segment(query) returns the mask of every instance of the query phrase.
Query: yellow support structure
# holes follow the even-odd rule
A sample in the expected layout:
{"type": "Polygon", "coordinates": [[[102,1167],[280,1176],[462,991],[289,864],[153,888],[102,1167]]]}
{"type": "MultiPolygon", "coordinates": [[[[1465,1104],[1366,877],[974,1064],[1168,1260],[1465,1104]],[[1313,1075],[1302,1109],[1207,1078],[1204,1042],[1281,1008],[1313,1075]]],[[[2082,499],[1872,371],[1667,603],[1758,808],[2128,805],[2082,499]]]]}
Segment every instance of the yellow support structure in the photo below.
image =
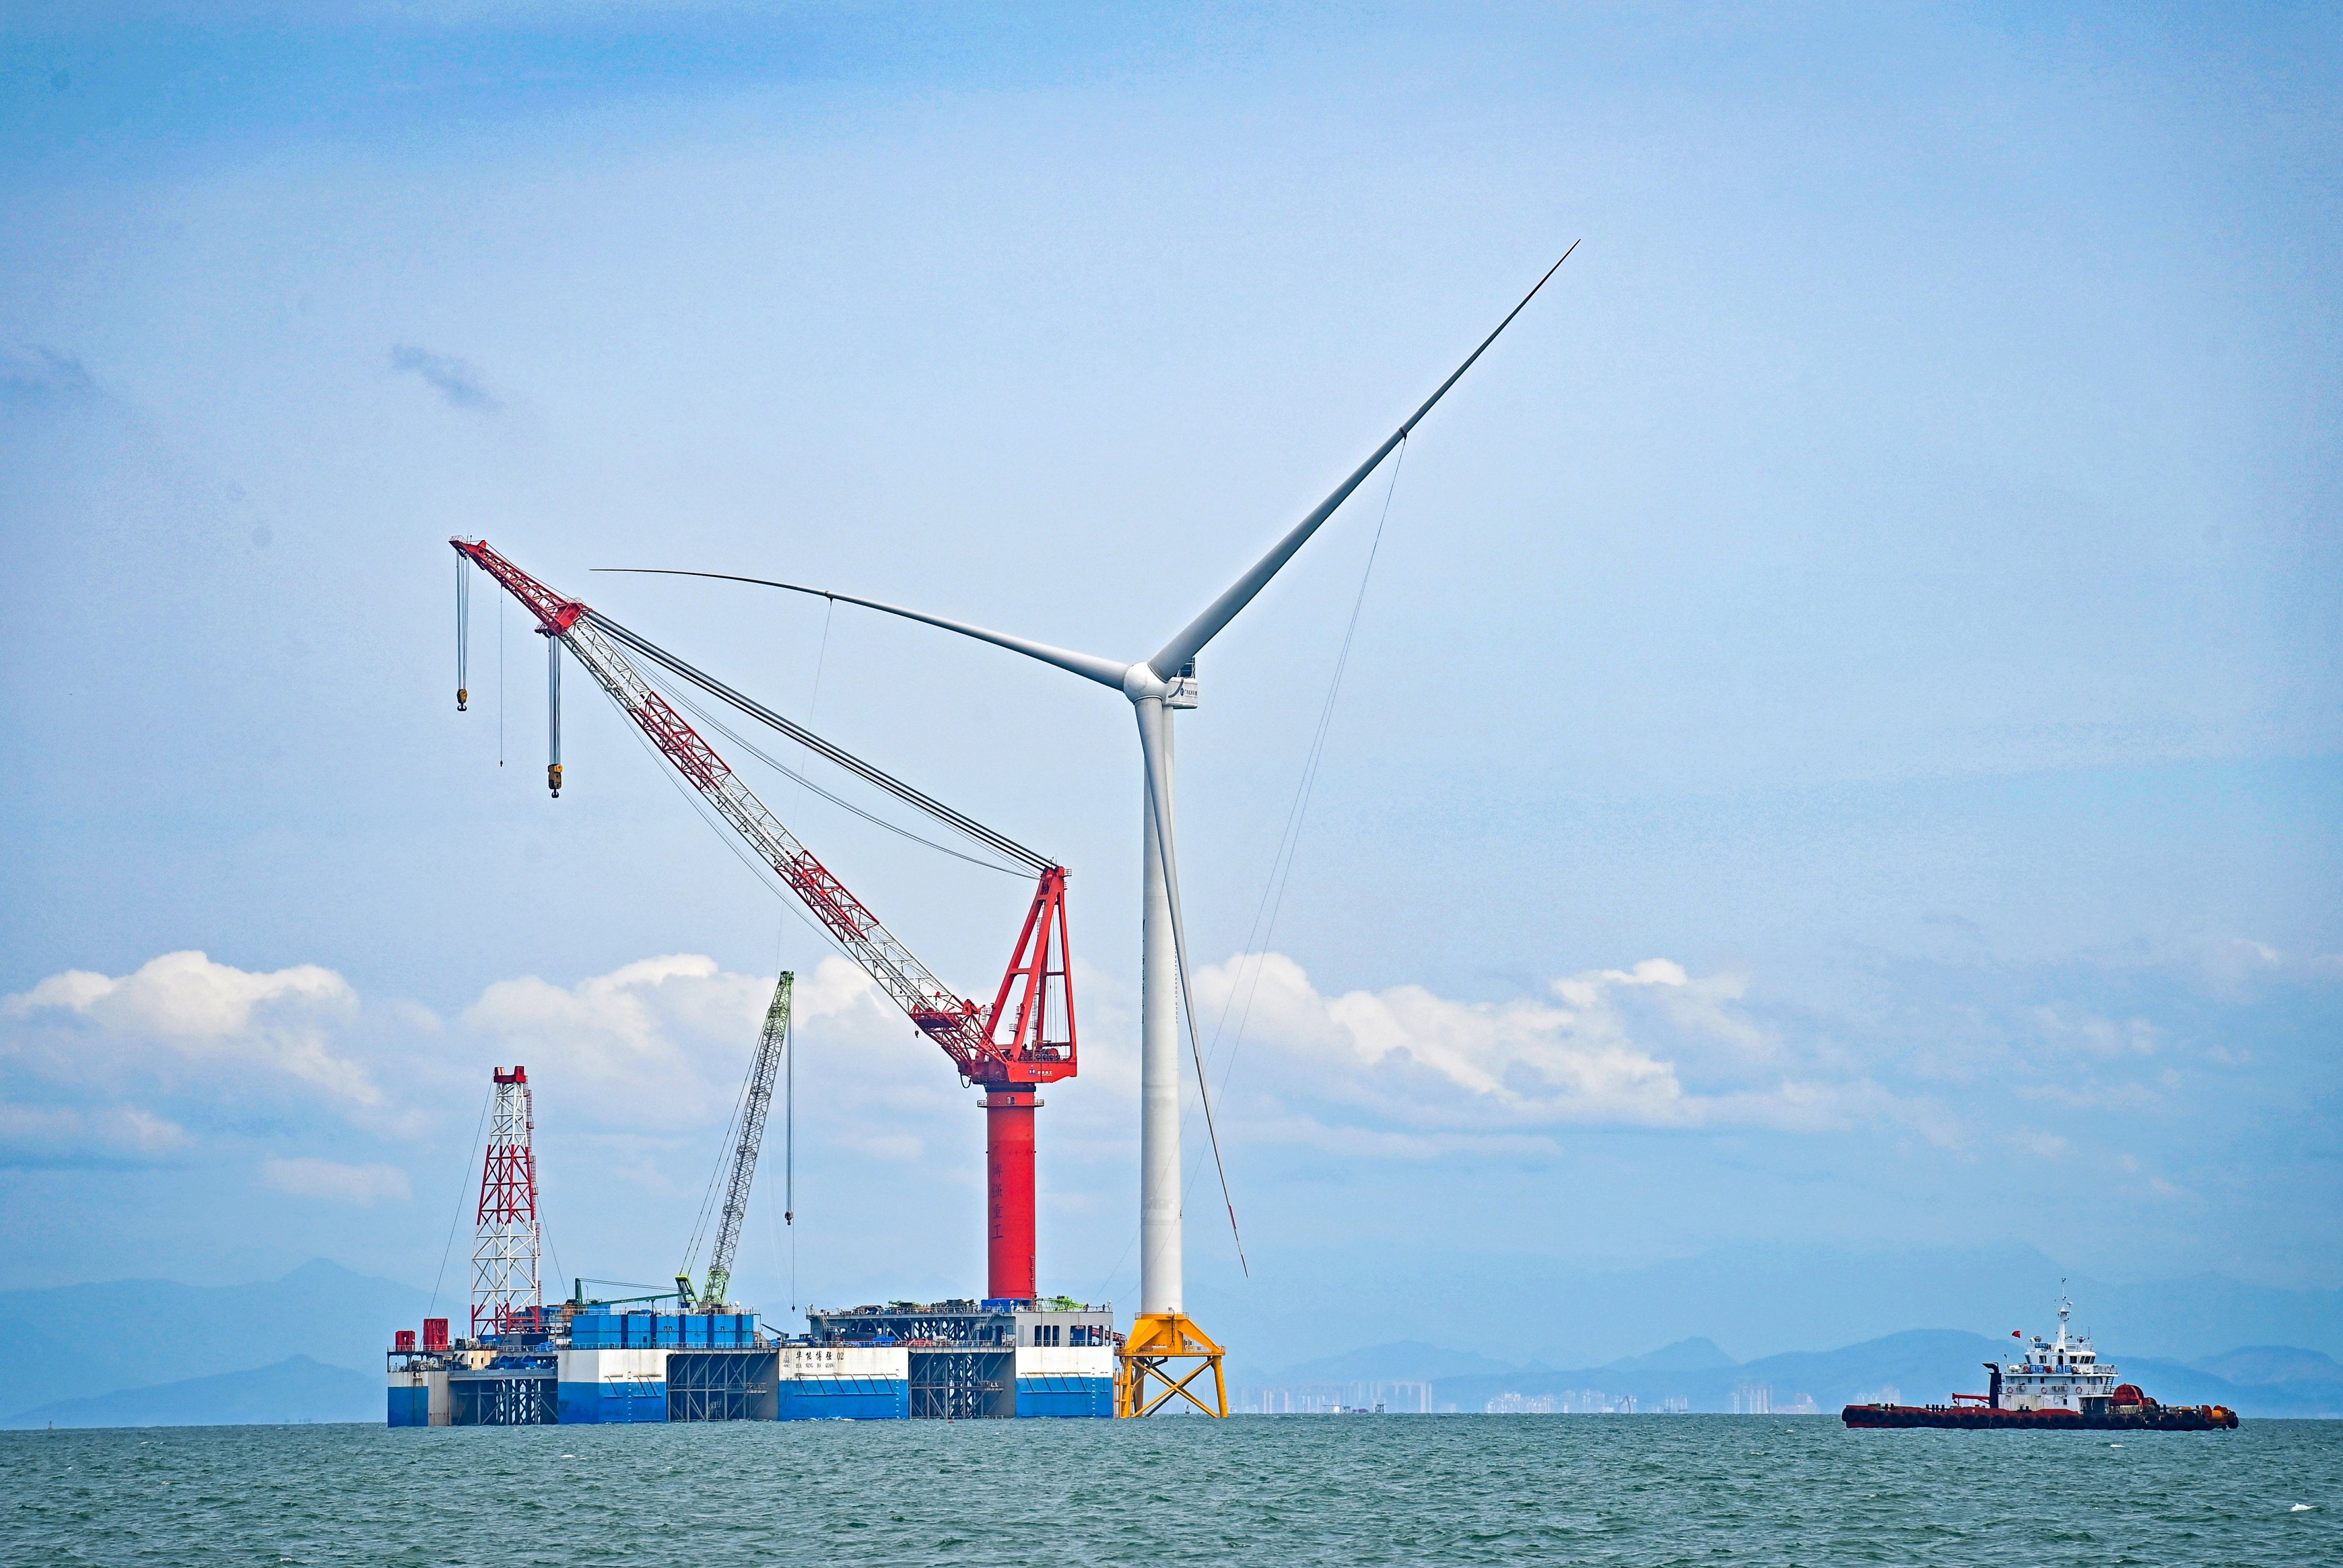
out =
{"type": "Polygon", "coordinates": [[[1205,1415],[1225,1418],[1228,1412],[1222,1366],[1224,1351],[1182,1314],[1141,1314],[1117,1355],[1114,1411],[1118,1418],[1152,1415],[1175,1398],[1184,1399],[1205,1415]],[[1213,1400],[1209,1405],[1189,1386],[1209,1369],[1213,1400]],[[1167,1369],[1167,1362],[1191,1361],[1197,1363],[1181,1376],[1167,1369]]]}

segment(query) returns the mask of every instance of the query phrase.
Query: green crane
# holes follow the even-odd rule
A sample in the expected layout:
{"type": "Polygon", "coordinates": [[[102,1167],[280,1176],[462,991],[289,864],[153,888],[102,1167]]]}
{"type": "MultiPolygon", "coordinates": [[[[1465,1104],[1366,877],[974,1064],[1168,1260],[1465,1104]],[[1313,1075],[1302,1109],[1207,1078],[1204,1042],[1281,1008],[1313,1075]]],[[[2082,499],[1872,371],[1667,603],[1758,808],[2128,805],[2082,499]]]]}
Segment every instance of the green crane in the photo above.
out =
{"type": "Polygon", "coordinates": [[[676,1284],[688,1310],[714,1311],[727,1305],[732,1267],[753,1181],[763,1131],[777,1078],[786,1057],[789,1035],[793,972],[782,971],[768,1010],[742,1100],[729,1181],[703,1289],[695,1292],[690,1276],[691,1255],[697,1252],[699,1237],[696,1232],[676,1284]]]}

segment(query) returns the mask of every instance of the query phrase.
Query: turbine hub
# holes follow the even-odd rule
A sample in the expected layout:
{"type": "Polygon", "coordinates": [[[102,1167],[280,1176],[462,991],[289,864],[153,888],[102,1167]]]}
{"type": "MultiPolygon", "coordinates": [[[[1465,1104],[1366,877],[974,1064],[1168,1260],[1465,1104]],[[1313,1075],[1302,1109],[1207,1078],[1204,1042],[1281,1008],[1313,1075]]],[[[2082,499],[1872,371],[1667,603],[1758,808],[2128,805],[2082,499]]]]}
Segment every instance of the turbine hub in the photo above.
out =
{"type": "Polygon", "coordinates": [[[1123,673],[1121,687],[1126,695],[1134,704],[1166,697],[1172,688],[1155,675],[1144,660],[1130,664],[1123,673]]]}

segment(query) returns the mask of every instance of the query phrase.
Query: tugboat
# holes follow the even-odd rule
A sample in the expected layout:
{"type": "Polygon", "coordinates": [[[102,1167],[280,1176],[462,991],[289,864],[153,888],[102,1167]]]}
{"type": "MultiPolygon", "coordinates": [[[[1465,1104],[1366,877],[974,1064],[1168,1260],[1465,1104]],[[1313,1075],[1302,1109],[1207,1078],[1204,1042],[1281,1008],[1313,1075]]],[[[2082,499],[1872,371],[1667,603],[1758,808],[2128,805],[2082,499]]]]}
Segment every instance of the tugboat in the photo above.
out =
{"type": "Polygon", "coordinates": [[[1948,1405],[1849,1404],[1843,1408],[1843,1422],[1850,1428],[1923,1427],[1975,1430],[2123,1430],[2195,1431],[2235,1429],[2239,1422],[2234,1412],[2218,1405],[2186,1407],[2162,1405],[2131,1383],[2117,1382],[2118,1368],[2100,1361],[2087,1335],[2070,1335],[2067,1325],[2072,1304],[2062,1295],[2058,1310],[2059,1328],[2055,1342],[2034,1336],[2020,1360],[2006,1366],[1988,1361],[1986,1393],[1954,1393],[1948,1405]]]}

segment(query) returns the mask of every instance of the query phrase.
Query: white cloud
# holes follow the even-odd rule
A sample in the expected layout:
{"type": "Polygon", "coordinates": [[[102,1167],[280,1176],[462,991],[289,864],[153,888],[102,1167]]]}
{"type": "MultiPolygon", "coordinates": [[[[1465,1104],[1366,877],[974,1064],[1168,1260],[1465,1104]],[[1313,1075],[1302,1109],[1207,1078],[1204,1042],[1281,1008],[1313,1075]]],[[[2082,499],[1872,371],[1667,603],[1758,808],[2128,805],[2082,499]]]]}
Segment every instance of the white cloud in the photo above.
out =
{"type": "MultiPolygon", "coordinates": [[[[362,1133],[409,1140],[432,1131],[468,1135],[489,1065],[528,1064],[543,1126],[582,1140],[620,1133],[644,1140],[638,1161],[668,1160],[676,1168],[661,1176],[696,1192],[713,1141],[707,1135],[731,1109],[772,992],[772,977],[729,972],[705,954],[649,957],[566,985],[530,975],[491,983],[450,1027],[426,1008],[395,1000],[367,1002],[334,970],[313,964],[254,973],[192,951],[166,954],[120,978],[75,969],[0,1000],[0,1159],[148,1159],[207,1141],[281,1141],[288,1115],[307,1119],[321,1098],[362,1133]]],[[[982,1120],[946,1058],[852,964],[833,956],[814,964],[796,983],[799,1093],[822,1109],[800,1134],[891,1165],[917,1164],[956,1141],[941,1129],[972,1132],[982,1120]]],[[[262,1168],[269,1185],[356,1203],[404,1194],[404,1178],[391,1166],[275,1160],[262,1168]]]]}
{"type": "MultiPolygon", "coordinates": [[[[746,1070],[775,983],[771,978],[729,972],[705,955],[668,955],[630,963],[565,988],[533,976],[491,984],[460,1020],[465,1029],[496,1037],[509,1060],[528,1065],[541,1091],[616,1124],[665,1131],[692,1126],[726,1112],[746,1070]]],[[[793,998],[799,1038],[825,1071],[839,1068],[845,1097],[823,1101],[834,1112],[954,1083],[948,1066],[856,967],[832,956],[799,979],[793,998]]],[[[901,1129],[887,1126],[877,1135],[896,1139],[901,1129]]]]}
{"type": "Polygon", "coordinates": [[[2002,1141],[2008,1145],[2041,1160],[2056,1160],[2064,1158],[2070,1151],[2069,1140],[2063,1136],[2034,1130],[2017,1130],[2003,1135],[2002,1141]]]}
{"type": "Polygon", "coordinates": [[[2264,942],[2242,935],[2207,941],[2193,951],[2192,958],[2212,992],[2230,1002],[2249,1001],[2269,985],[2326,985],[2343,976],[2343,955],[2311,952],[2284,952],[2264,942]]]}
{"type": "Polygon", "coordinates": [[[2032,1017],[2044,1038],[2054,1044],[2095,1056],[2110,1058],[2131,1054],[2153,1054],[2159,1047],[2161,1031],[2144,1019],[2135,1018],[2121,1022],[2062,1005],[2035,1007],[2032,1017]]]}
{"type": "MultiPolygon", "coordinates": [[[[1737,1008],[1746,983],[1730,975],[1695,979],[1672,960],[1650,959],[1627,970],[1594,970],[1552,982],[1552,998],[1473,1002],[1443,998],[1415,985],[1330,996],[1319,992],[1294,960],[1273,953],[1205,968],[1196,976],[1199,1001],[1215,1014],[1234,1000],[1249,1034],[1267,1054],[1267,1093],[1283,1102],[1332,1101],[1413,1131],[1494,1132],[1568,1124],[1614,1124],[1681,1128],[1748,1124],[1805,1131],[1884,1116],[1927,1128],[1925,1115],[1868,1082],[1799,1082],[1775,1067],[1782,1053],[1771,1035],[1737,1008]],[[1638,1020],[1667,1035],[1666,1053],[1636,1039],[1638,1020]],[[1684,1063],[1697,1063],[1712,1083],[1706,1093],[1686,1087],[1684,1063]]],[[[1393,1151],[1434,1152],[1436,1141],[1394,1143],[1393,1151]]]]}
{"type": "Polygon", "coordinates": [[[32,1020],[47,1011],[87,1017],[113,1041],[134,1051],[158,1050],[186,1060],[233,1061],[287,1074],[355,1104],[375,1106],[383,1098],[361,1064],[334,1051],[330,1025],[347,1022],[357,1013],[357,994],[336,971],[308,964],[266,972],[244,971],[193,950],[165,954],[121,979],[75,970],[46,978],[30,990],[0,1001],[0,1016],[32,1020]]]}
{"type": "Polygon", "coordinates": [[[45,1158],[92,1154],[136,1160],[162,1157],[187,1147],[192,1141],[184,1128],[170,1121],[134,1106],[69,1107],[0,1102],[0,1147],[19,1157],[45,1158]]]}
{"type": "Polygon", "coordinates": [[[2029,1101],[2045,1101],[2076,1110],[2097,1112],[2114,1111],[2151,1111],[2161,1109],[2161,1098],[2154,1088],[2145,1082],[2128,1081],[2098,1086],[2064,1081],[2012,1085],[2008,1092],[2029,1101]]]}
{"type": "Polygon", "coordinates": [[[368,1207],[382,1200],[406,1200],[411,1196],[408,1180],[402,1169],[384,1164],[352,1165],[317,1158],[271,1158],[261,1161],[261,1178],[267,1186],[290,1194],[368,1207]]]}
{"type": "Polygon", "coordinates": [[[697,1032],[729,1023],[740,1031],[753,1028],[761,1004],[748,976],[724,976],[713,959],[694,954],[641,960],[565,989],[534,976],[493,983],[462,1017],[466,1027],[496,1036],[515,1058],[540,1069],[540,1078],[558,1073],[607,1101],[615,1096],[659,1125],[696,1118],[704,1111],[708,1085],[673,1030],[680,1024],[697,1032]]]}
{"type": "MultiPolygon", "coordinates": [[[[1666,958],[1570,975],[1527,997],[1466,1002],[1413,985],[1322,994],[1292,959],[1275,953],[1198,972],[1200,1010],[1208,1018],[1234,1001],[1250,1038],[1232,1108],[1254,1137],[1419,1160],[1463,1149],[1547,1151],[1554,1129],[1592,1124],[1674,1129],[1755,1127],[1805,1132],[1868,1122],[1901,1122],[1942,1143],[1959,1133],[1936,1108],[1789,1050],[1745,1007],[1747,981],[1735,974],[1695,975],[1666,958]]],[[[618,1132],[648,1141],[639,1158],[676,1163],[669,1178],[694,1188],[703,1129],[720,1122],[736,1097],[773,985],[769,977],[729,972],[706,954],[663,954],[564,985],[531,975],[490,983],[449,1030],[426,1010],[391,1001],[365,1008],[342,976],[315,964],[250,973],[186,951],[162,956],[125,978],[67,970],[0,1003],[0,1016],[34,1021],[0,1040],[0,1056],[55,1083],[116,1084],[123,1054],[157,1070],[166,1063],[235,1063],[322,1090],[364,1127],[411,1135],[427,1102],[444,1110],[458,1081],[478,1092],[488,1065],[528,1064],[543,1124],[585,1140],[618,1132]],[[399,1036],[407,1106],[384,1102],[358,1048],[390,1037],[399,1036]]],[[[950,1159],[981,1132],[974,1095],[860,969],[833,955],[801,975],[796,991],[800,1102],[821,1107],[800,1133],[862,1158],[900,1167],[950,1159]]],[[[1088,971],[1092,1002],[1083,1081],[1053,1096],[1053,1147],[1121,1159],[1136,1086],[1126,997],[1088,971]]],[[[148,1111],[56,1112],[18,1136],[126,1151],[176,1148],[188,1134],[148,1111]]],[[[271,1185],[363,1203],[404,1191],[394,1167],[271,1161],[263,1170],[271,1185]]],[[[198,1093],[236,1102],[245,1088],[182,1071],[174,1114],[198,1093]]]]}

